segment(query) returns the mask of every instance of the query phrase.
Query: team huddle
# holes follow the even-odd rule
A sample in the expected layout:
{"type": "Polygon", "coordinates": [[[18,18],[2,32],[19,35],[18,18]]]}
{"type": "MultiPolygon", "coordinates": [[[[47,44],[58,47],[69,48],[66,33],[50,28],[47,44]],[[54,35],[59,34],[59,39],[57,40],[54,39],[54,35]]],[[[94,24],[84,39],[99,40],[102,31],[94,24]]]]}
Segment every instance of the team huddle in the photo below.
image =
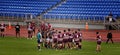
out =
{"type": "Polygon", "coordinates": [[[44,35],[40,34],[42,36],[41,39],[37,38],[39,39],[38,43],[40,44],[40,43],[44,43],[44,45],[47,49],[48,48],[61,49],[68,48],[72,49],[73,48],[81,49],[82,43],[81,45],[82,39],[82,32],[81,34],[80,29],[77,29],[79,30],[72,33],[70,29],[69,28],[66,32],[66,30],[60,31],[52,29],[51,31],[50,29],[47,33],[46,38],[44,35]],[[42,42],[40,42],[40,41],[41,41],[42,42]]]}
{"type": "MultiPolygon", "coordinates": [[[[71,32],[71,29],[61,31],[57,30],[51,28],[51,25],[47,26],[43,25],[45,24],[42,24],[40,29],[38,29],[37,38],[38,46],[37,46],[39,50],[41,50],[40,45],[41,47],[41,42],[43,44],[45,48],[60,49],[74,49],[72,48],[77,49],[81,49],[82,47],[82,36],[83,38],[82,33],[80,30],[81,29],[79,29],[75,31],[72,30],[71,32]],[[48,28],[46,30],[45,26],[46,27],[48,28]]],[[[101,51],[101,40],[102,42],[101,37],[98,31],[96,34],[97,44],[96,51],[99,52],[101,51]]]]}

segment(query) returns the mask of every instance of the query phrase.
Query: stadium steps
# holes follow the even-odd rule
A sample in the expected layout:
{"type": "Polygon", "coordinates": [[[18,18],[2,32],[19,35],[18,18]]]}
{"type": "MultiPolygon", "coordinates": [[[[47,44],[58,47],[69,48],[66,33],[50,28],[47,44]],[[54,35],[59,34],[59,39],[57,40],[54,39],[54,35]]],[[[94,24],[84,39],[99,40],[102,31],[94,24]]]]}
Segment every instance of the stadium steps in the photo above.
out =
{"type": "Polygon", "coordinates": [[[41,13],[40,16],[44,15],[44,14],[49,12],[50,11],[54,8],[58,7],[60,5],[67,0],[61,0],[61,1],[54,5],[49,8],[41,13]]]}

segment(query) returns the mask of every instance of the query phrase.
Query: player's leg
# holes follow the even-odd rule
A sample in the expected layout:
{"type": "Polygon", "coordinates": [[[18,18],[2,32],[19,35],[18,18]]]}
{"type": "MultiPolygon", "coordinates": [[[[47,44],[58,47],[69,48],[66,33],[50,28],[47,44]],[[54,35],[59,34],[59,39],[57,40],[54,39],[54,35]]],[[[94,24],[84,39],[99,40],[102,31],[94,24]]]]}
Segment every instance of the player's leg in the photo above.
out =
{"type": "Polygon", "coordinates": [[[18,31],[18,34],[20,38],[20,31],[18,31]]]}
{"type": "Polygon", "coordinates": [[[76,41],[75,43],[75,47],[73,48],[77,48],[78,47],[78,43],[76,41]]]}
{"type": "Polygon", "coordinates": [[[97,43],[97,47],[96,51],[99,52],[101,51],[101,41],[98,41],[97,43]]]}
{"type": "Polygon", "coordinates": [[[40,42],[41,44],[40,40],[37,40],[38,44],[38,46],[37,46],[39,51],[41,51],[41,46],[40,42]]]}
{"type": "Polygon", "coordinates": [[[101,52],[101,45],[99,45],[99,52],[101,52]]]}
{"type": "Polygon", "coordinates": [[[80,50],[82,47],[82,40],[80,38],[79,46],[80,50]]]}
{"type": "Polygon", "coordinates": [[[111,37],[111,42],[114,43],[112,39],[111,37]]]}
{"type": "Polygon", "coordinates": [[[30,39],[32,39],[33,33],[33,31],[31,31],[30,35],[30,39]]]}
{"type": "Polygon", "coordinates": [[[109,37],[106,42],[107,44],[109,41],[109,37]]]}
{"type": "Polygon", "coordinates": [[[4,37],[4,29],[2,29],[1,34],[2,37],[4,37]]]}
{"type": "Polygon", "coordinates": [[[63,45],[61,41],[58,41],[58,49],[62,49],[62,47],[63,45]]]}
{"type": "Polygon", "coordinates": [[[97,43],[96,51],[98,52],[99,45],[97,43]]]}
{"type": "Polygon", "coordinates": [[[65,45],[66,45],[66,48],[70,48],[67,46],[69,45],[67,41],[65,45]]]}
{"type": "Polygon", "coordinates": [[[16,38],[17,36],[17,30],[15,34],[16,34],[16,38]]]}
{"type": "Polygon", "coordinates": [[[4,29],[1,29],[1,36],[4,37],[4,29]]]}
{"type": "Polygon", "coordinates": [[[78,48],[81,49],[81,42],[79,42],[78,48]]]}
{"type": "Polygon", "coordinates": [[[20,36],[19,35],[19,31],[16,31],[16,37],[20,36]]]}
{"type": "Polygon", "coordinates": [[[30,37],[31,32],[29,30],[28,32],[28,40],[30,37]]]}

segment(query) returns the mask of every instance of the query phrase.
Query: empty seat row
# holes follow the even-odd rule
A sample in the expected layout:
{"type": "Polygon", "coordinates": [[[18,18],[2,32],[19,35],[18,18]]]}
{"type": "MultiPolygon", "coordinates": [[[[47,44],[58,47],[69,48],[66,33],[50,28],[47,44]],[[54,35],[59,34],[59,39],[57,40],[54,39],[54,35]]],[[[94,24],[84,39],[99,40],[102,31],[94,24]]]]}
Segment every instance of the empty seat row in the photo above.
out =
{"type": "MultiPolygon", "coordinates": [[[[75,19],[79,17],[84,17],[83,20],[85,17],[89,18],[87,17],[91,18],[92,16],[92,18],[98,16],[96,17],[100,17],[101,20],[105,20],[102,18],[106,16],[111,12],[112,12],[113,16],[120,15],[120,5],[119,7],[120,3],[119,0],[67,0],[66,2],[59,6],[60,7],[55,8],[47,13],[45,14],[45,18],[50,18],[48,17],[52,18],[51,17],[57,18],[58,17],[64,18],[63,17],[67,19],[67,18],[72,17],[71,19],[75,19]]],[[[98,19],[99,21],[99,18],[98,19]]]]}
{"type": "Polygon", "coordinates": [[[51,0],[8,0],[10,1],[6,0],[2,1],[4,0],[0,0],[0,16],[3,16],[1,15],[6,16],[23,16],[31,14],[36,16],[40,14],[44,11],[56,4],[62,0],[53,0],[55,1],[51,0]]]}

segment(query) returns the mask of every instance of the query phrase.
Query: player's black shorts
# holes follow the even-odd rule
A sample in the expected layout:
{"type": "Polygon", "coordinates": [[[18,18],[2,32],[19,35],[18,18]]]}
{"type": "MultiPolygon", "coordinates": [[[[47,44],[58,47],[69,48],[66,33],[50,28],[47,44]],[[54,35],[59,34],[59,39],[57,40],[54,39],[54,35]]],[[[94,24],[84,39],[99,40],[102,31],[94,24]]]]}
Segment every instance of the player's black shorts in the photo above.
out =
{"type": "Polygon", "coordinates": [[[45,32],[43,30],[42,32],[41,35],[42,33],[42,38],[46,38],[44,36],[45,32]]]}
{"type": "Polygon", "coordinates": [[[97,44],[100,45],[101,45],[101,41],[97,41],[97,44]]]}
{"type": "Polygon", "coordinates": [[[16,33],[20,33],[20,31],[16,31],[16,33]]]}
{"type": "Polygon", "coordinates": [[[75,44],[78,45],[79,45],[79,42],[81,41],[75,41],[75,44]]]}
{"type": "Polygon", "coordinates": [[[82,39],[80,39],[80,42],[82,42],[82,39]]]}
{"type": "Polygon", "coordinates": [[[32,32],[33,31],[28,31],[28,34],[31,34],[32,32]]]}
{"type": "Polygon", "coordinates": [[[71,38],[69,38],[69,42],[72,42],[73,39],[71,38]]]}
{"type": "Polygon", "coordinates": [[[4,29],[1,29],[0,31],[3,32],[4,32],[4,29]]]}
{"type": "Polygon", "coordinates": [[[68,39],[63,39],[63,42],[66,43],[68,42],[68,39]]]}
{"type": "Polygon", "coordinates": [[[37,42],[38,43],[40,44],[40,42],[41,44],[40,39],[38,39],[37,42]]]}
{"type": "Polygon", "coordinates": [[[33,29],[33,32],[35,32],[35,29],[33,29]]]}
{"type": "Polygon", "coordinates": [[[64,42],[62,41],[58,41],[58,44],[62,44],[64,42]]]}
{"type": "Polygon", "coordinates": [[[57,39],[54,38],[53,41],[53,43],[57,43],[57,39]]]}
{"type": "Polygon", "coordinates": [[[79,45],[79,42],[76,42],[76,45],[79,45]]]}

